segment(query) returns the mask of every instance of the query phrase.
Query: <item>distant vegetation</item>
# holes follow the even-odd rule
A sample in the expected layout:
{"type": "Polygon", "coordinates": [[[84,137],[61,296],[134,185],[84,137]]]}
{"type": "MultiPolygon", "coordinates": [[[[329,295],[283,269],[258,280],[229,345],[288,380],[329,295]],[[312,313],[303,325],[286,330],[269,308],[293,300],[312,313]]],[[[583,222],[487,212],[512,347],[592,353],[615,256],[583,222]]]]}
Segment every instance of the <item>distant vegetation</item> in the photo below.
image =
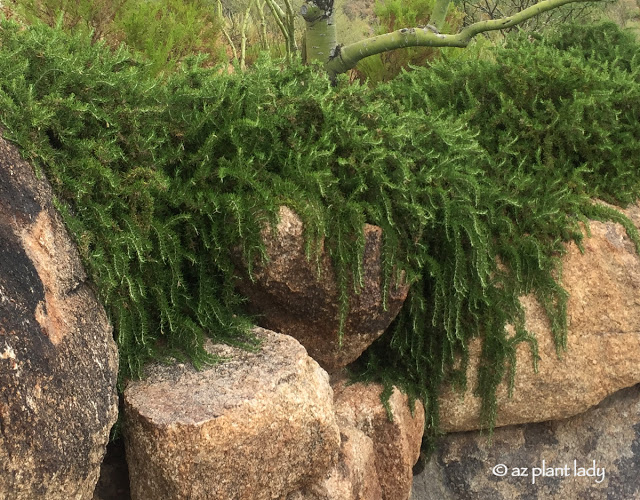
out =
{"type": "MultiPolygon", "coordinates": [[[[268,51],[273,58],[285,57],[287,44],[269,7],[271,1],[277,4],[284,0],[115,0],[4,0],[4,11],[29,23],[39,20],[70,32],[81,30],[91,31],[93,41],[102,40],[115,49],[122,42],[149,60],[156,72],[171,70],[188,54],[207,54],[206,65],[240,63],[241,58],[246,65],[252,65],[262,51],[268,51]],[[242,51],[243,39],[245,47],[244,56],[242,51]]],[[[347,44],[373,34],[380,34],[404,27],[424,25],[430,18],[435,0],[335,0],[339,41],[347,44]]],[[[608,18],[640,35],[640,0],[611,0],[564,7],[533,19],[515,29],[539,32],[571,21],[583,23],[608,18]]],[[[350,74],[350,78],[373,83],[387,81],[411,65],[424,65],[443,54],[451,54],[455,57],[467,57],[461,49],[409,48],[366,58],[350,74]]],[[[470,1],[464,0],[450,7],[445,32],[452,32],[475,21],[509,15],[532,4],[534,0],[496,0],[470,1]]],[[[298,13],[303,0],[290,0],[294,14],[295,42],[299,57],[302,53],[304,22],[298,13]]],[[[503,34],[494,32],[485,36],[490,40],[502,40],[503,34]]]]}

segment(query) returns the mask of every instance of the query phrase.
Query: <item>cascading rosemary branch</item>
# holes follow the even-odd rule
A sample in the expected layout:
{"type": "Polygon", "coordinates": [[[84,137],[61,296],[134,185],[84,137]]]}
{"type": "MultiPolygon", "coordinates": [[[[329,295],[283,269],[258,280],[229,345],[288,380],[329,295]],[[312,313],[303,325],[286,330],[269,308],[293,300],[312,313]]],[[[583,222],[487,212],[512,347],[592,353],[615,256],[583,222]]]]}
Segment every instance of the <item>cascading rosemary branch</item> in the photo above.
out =
{"type": "Polygon", "coordinates": [[[518,296],[534,292],[550,316],[559,349],[566,342],[565,293],[556,279],[564,241],[582,239],[581,222],[593,217],[618,219],[639,242],[629,221],[592,201],[595,197],[619,204],[635,200],[640,193],[640,60],[637,42],[613,26],[571,27],[546,40],[515,39],[490,60],[474,59],[455,63],[439,62],[372,89],[340,80],[334,89],[320,68],[261,61],[249,72],[234,75],[200,67],[197,59],[188,59],[176,73],[158,79],[144,62],[121,48],[114,52],[80,34],[72,36],[43,26],[25,28],[4,20],[0,24],[0,120],[6,137],[20,146],[23,155],[48,176],[57,196],[57,202],[114,325],[121,359],[121,381],[140,374],[144,362],[170,355],[187,356],[196,364],[213,361],[202,347],[205,337],[253,347],[242,299],[234,290],[235,272],[229,249],[239,247],[248,263],[265,257],[259,230],[276,220],[279,205],[288,205],[304,219],[312,259],[316,242],[323,237],[334,263],[344,297],[358,288],[359,249],[356,236],[365,222],[382,226],[385,281],[391,283],[393,268],[404,270],[412,285],[406,305],[388,332],[365,355],[356,376],[397,385],[426,404],[429,429],[437,428],[437,393],[442,382],[464,383],[468,340],[476,335],[484,339],[478,389],[484,398],[483,416],[490,427],[495,417],[495,388],[514,367],[516,344],[529,341],[535,352],[535,332],[526,332],[518,296]],[[515,325],[515,336],[507,335],[507,323],[515,325]]]}

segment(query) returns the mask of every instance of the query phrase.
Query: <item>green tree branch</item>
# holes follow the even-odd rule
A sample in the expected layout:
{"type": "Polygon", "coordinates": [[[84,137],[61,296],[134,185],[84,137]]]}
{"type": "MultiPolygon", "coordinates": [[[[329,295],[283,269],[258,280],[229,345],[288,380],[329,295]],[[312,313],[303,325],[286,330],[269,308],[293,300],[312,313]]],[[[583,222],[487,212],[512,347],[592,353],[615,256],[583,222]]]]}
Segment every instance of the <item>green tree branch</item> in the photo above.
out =
{"type": "MultiPolygon", "coordinates": [[[[401,48],[421,46],[440,47],[455,47],[464,48],[477,35],[484,32],[509,28],[525,21],[542,13],[570,3],[588,2],[593,0],[544,0],[514,15],[500,19],[483,21],[472,24],[455,35],[441,34],[431,26],[411,28],[405,28],[389,33],[369,38],[344,46],[338,47],[335,42],[330,46],[325,43],[330,40],[326,33],[325,28],[317,19],[315,25],[319,24],[321,28],[312,39],[315,50],[309,60],[318,60],[325,63],[325,67],[332,78],[355,67],[360,60],[369,56],[401,48]]],[[[322,13],[322,9],[318,8],[314,2],[310,1],[306,4],[315,7],[314,14],[322,13]]],[[[308,32],[307,43],[311,40],[308,32]]],[[[309,20],[307,20],[307,30],[309,30],[309,20]]],[[[312,11],[308,7],[307,12],[312,11]]]]}

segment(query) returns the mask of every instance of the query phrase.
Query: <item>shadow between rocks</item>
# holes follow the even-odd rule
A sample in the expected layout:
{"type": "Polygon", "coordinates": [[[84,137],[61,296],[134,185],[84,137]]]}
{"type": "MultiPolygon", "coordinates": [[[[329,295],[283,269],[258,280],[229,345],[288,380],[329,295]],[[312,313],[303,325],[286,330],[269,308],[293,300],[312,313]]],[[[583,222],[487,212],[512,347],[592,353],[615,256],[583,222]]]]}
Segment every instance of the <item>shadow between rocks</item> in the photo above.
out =
{"type": "Polygon", "coordinates": [[[101,467],[100,476],[94,493],[93,500],[130,500],[129,476],[125,453],[124,440],[121,438],[108,444],[106,454],[101,467]]]}

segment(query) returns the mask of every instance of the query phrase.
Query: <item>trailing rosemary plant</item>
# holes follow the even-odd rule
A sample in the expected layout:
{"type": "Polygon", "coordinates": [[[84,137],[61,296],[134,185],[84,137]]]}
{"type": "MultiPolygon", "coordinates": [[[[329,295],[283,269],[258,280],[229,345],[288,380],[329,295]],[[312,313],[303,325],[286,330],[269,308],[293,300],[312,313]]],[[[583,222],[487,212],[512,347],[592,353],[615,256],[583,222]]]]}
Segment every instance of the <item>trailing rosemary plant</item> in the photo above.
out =
{"type": "Polygon", "coordinates": [[[255,347],[241,298],[234,289],[236,272],[229,251],[237,247],[249,264],[266,259],[260,229],[277,221],[278,206],[287,205],[303,217],[309,259],[317,259],[320,238],[331,255],[339,281],[342,315],[348,310],[348,296],[361,288],[362,223],[383,227],[384,287],[388,290],[402,270],[411,287],[406,304],[393,325],[364,355],[353,376],[397,385],[426,404],[429,430],[437,429],[437,396],[442,383],[465,387],[469,339],[480,336],[483,345],[477,391],[483,396],[483,422],[490,428],[496,420],[495,388],[506,378],[513,380],[516,345],[527,341],[536,355],[535,332],[526,332],[519,295],[535,293],[552,321],[552,330],[560,352],[566,344],[566,294],[558,280],[566,241],[582,241],[582,223],[593,217],[622,221],[638,244],[637,233],[625,218],[592,202],[595,197],[622,205],[636,199],[640,191],[640,70],[637,43],[609,26],[599,32],[625,42],[618,48],[590,52],[573,30],[539,42],[516,38],[489,59],[443,62],[407,73],[372,90],[340,78],[333,88],[320,67],[261,60],[247,73],[233,74],[201,67],[198,58],[187,59],[177,71],[158,79],[149,64],[121,47],[114,51],[79,34],[73,36],[39,25],[25,29],[5,20],[0,23],[0,120],[4,133],[51,182],[61,211],[113,323],[120,352],[120,381],[140,375],[145,362],[170,355],[187,357],[197,366],[214,361],[203,348],[205,338],[255,347]],[[506,324],[515,326],[515,335],[507,334],[506,324]]]}

